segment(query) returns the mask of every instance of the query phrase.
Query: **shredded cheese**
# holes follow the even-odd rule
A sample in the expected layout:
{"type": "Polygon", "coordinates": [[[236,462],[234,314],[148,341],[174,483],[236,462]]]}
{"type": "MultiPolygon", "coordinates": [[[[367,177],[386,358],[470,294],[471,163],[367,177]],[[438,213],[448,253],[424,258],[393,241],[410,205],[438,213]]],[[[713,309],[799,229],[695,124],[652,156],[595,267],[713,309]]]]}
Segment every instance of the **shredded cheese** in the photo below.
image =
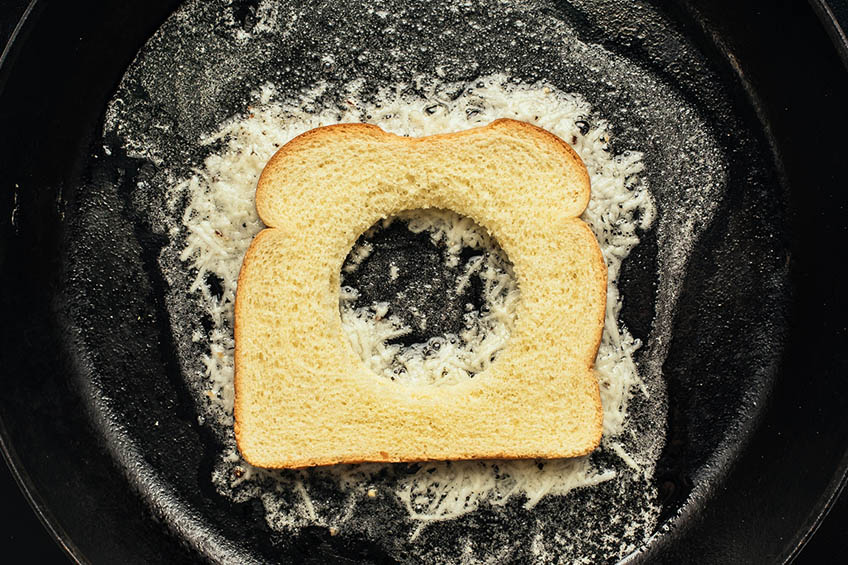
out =
{"type": "MultiPolygon", "coordinates": [[[[497,74],[474,81],[473,91],[461,85],[445,85],[423,76],[418,86],[427,85],[423,94],[411,94],[404,84],[382,90],[369,104],[359,95],[360,83],[348,84],[344,97],[348,104],[321,112],[318,102],[326,89],[320,84],[297,100],[280,100],[272,85],[264,86],[248,116],[233,118],[202,143],[223,143],[223,149],[207,159],[202,169],[173,187],[174,196],[188,195],[190,201],[182,217],[186,244],[180,256],[197,274],[192,287],[213,321],[209,354],[204,361],[211,401],[224,427],[232,424],[232,320],[237,276],[245,250],[262,225],[254,212],[253,193],[261,169],[278,147],[301,132],[330,123],[369,121],[400,135],[421,136],[466,129],[505,116],[537,124],[571,143],[588,167],[592,186],[591,201],[582,217],[597,235],[608,269],[608,297],[603,336],[595,366],[604,406],[604,448],[626,462],[624,469],[638,475],[649,474],[653,463],[638,454],[628,454],[613,440],[627,430],[628,404],[634,391],[647,396],[632,356],[641,344],[617,320],[622,303],[617,284],[621,262],[638,242],[637,229],[649,227],[655,214],[652,198],[638,174],[644,169],[639,152],[609,153],[610,126],[598,119],[583,134],[577,123],[593,113],[589,105],[578,95],[564,93],[547,84],[515,84],[497,74]],[[220,297],[212,292],[205,279],[210,272],[222,281],[220,297]],[[457,98],[446,92],[462,92],[457,98]]],[[[442,336],[405,348],[389,342],[411,331],[379,304],[353,308],[359,291],[346,285],[339,289],[340,315],[351,344],[371,369],[390,378],[445,384],[468,378],[486,367],[507,342],[519,293],[507,262],[482,228],[455,213],[438,211],[403,215],[412,232],[425,232],[448,248],[456,266],[462,247],[488,250],[489,255],[468,264],[456,288],[460,292],[473,276],[484,281],[487,312],[470,312],[465,331],[456,336],[442,336]]],[[[519,496],[530,509],[544,498],[613,480],[623,471],[597,467],[589,457],[549,461],[471,461],[427,464],[395,481],[395,493],[412,521],[420,523],[410,534],[415,539],[427,524],[454,519],[474,511],[482,504],[501,505],[519,496]]],[[[252,481],[269,514],[269,524],[290,524],[295,512],[304,523],[326,523],[309,497],[308,477],[333,476],[341,489],[359,489],[387,467],[380,465],[316,470],[301,476],[289,487],[279,486],[269,493],[262,484],[286,485],[285,474],[253,469],[235,481],[225,472],[219,488],[223,493],[252,481]],[[279,499],[288,487],[303,499],[288,506],[279,499]]],[[[342,275],[351,273],[373,251],[366,244],[354,249],[342,275]]],[[[226,461],[248,470],[231,441],[226,461]]]]}

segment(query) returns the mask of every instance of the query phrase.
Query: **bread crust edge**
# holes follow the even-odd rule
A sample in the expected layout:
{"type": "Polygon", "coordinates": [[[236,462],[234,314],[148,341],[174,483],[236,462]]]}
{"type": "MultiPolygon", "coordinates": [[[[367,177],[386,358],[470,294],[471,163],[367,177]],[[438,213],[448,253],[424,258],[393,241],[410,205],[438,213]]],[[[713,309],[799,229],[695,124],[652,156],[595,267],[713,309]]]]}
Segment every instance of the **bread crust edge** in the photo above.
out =
{"type": "MultiPolygon", "coordinates": [[[[602,338],[606,312],[607,268],[597,240],[589,227],[580,217],[587,206],[591,196],[591,181],[584,162],[571,146],[553,133],[532,124],[502,117],[486,125],[457,132],[415,138],[399,136],[385,131],[376,125],[360,123],[335,124],[312,129],[297,136],[277,150],[265,166],[258,180],[255,200],[258,214],[266,227],[255,236],[246,252],[238,278],[237,288],[241,288],[260,240],[276,227],[264,212],[267,200],[268,178],[288,155],[300,145],[317,137],[346,133],[373,136],[389,142],[413,144],[435,139],[453,139],[472,134],[486,128],[505,127],[543,137],[557,146],[565,159],[577,170],[580,180],[580,198],[575,215],[568,218],[579,224],[592,243],[595,259],[598,285],[594,285],[600,295],[601,305],[595,332],[594,346],[586,367],[593,387],[593,394],[597,400],[593,424],[593,440],[583,448],[556,453],[529,453],[502,452],[461,454],[449,460],[500,460],[573,458],[589,454],[599,446],[603,433],[603,411],[598,380],[594,376],[594,364],[602,338]]],[[[249,451],[240,429],[241,402],[238,392],[240,381],[239,329],[242,317],[238,291],[235,302],[234,323],[235,351],[234,356],[234,432],[238,449],[245,461],[254,466],[271,469],[296,469],[341,464],[374,463],[411,463],[445,460],[441,458],[376,456],[343,458],[320,458],[295,461],[263,460],[249,451]]]]}

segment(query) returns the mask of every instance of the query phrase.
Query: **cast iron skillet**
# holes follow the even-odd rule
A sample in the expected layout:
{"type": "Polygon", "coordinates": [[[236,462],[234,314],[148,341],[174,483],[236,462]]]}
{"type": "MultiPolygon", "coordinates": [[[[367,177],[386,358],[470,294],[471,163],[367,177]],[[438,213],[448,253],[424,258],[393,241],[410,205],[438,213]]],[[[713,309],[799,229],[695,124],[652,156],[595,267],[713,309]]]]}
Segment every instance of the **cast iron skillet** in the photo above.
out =
{"type": "MultiPolygon", "coordinates": [[[[2,162],[2,343],[3,390],[0,407],[4,453],[46,525],[73,557],[82,562],[175,563],[229,557],[233,538],[266,556],[274,553],[267,531],[243,526],[262,523],[261,512],[251,505],[230,506],[211,493],[204,445],[213,440],[196,419],[178,374],[151,253],[135,256],[124,242],[137,241],[142,250],[157,246],[136,226],[115,226],[109,215],[121,212],[121,202],[97,191],[80,193],[82,184],[118,185],[115,171],[90,164],[98,150],[104,108],[134,54],[174,7],[174,2],[158,1],[139,6],[34,2],[0,66],[0,158],[2,162]],[[126,425],[144,431],[156,417],[164,426],[141,441],[141,454],[105,435],[91,404],[102,401],[121,404],[126,425]],[[110,230],[85,230],[100,214],[110,230]],[[92,390],[109,390],[109,398],[92,399],[92,390]]],[[[783,562],[795,556],[843,485],[848,461],[848,387],[845,383],[845,301],[837,271],[845,260],[844,133],[848,124],[848,76],[810,6],[697,2],[661,7],[711,62],[739,117],[759,134],[752,142],[764,150],[750,191],[742,177],[730,200],[737,204],[769,194],[769,218],[720,214],[693,255],[674,332],[676,342],[666,365],[671,399],[669,443],[657,479],[670,484],[662,528],[633,561],[672,562],[783,562]],[[731,396],[755,373],[768,376],[749,410],[737,413],[736,443],[717,455],[712,430],[730,430],[736,422],[722,407],[740,403],[731,396]],[[767,348],[753,350],[745,338],[753,332],[768,332],[767,348]],[[745,294],[775,279],[774,300],[745,294]],[[757,223],[773,223],[775,215],[782,230],[762,241],[757,223]],[[713,360],[739,361],[739,370],[720,374],[713,360]],[[715,478],[708,488],[699,488],[699,473],[715,478]],[[748,245],[732,245],[742,234],[757,240],[748,245]],[[727,300],[735,306],[731,314],[716,307],[727,300]]],[[[332,539],[322,531],[307,531],[288,546],[292,560],[368,562],[385,560],[378,550],[357,540],[332,539]]],[[[675,65],[673,53],[657,59],[661,36],[639,44],[623,30],[590,31],[591,39],[664,72],[687,93],[686,69],[675,65]]],[[[625,284],[638,285],[646,279],[636,270],[625,284]]],[[[724,143],[733,146],[734,131],[728,131],[724,143]]]]}

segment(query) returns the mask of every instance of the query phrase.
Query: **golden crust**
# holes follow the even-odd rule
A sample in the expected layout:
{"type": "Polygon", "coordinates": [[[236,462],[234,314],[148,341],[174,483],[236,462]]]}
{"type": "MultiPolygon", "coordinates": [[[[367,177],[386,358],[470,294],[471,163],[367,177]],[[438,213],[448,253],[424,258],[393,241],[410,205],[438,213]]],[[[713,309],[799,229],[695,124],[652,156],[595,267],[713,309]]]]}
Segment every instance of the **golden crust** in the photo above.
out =
{"type": "Polygon", "coordinates": [[[434,140],[447,139],[453,140],[477,134],[480,130],[496,128],[528,134],[555,146],[561,151],[563,160],[576,165],[575,169],[580,176],[581,199],[575,216],[582,214],[588,204],[591,195],[589,174],[582,160],[573,148],[557,136],[535,125],[502,117],[486,125],[457,132],[417,138],[399,136],[385,131],[373,124],[355,123],[337,124],[316,128],[300,134],[278,149],[265,166],[257,183],[256,199],[256,209],[261,220],[269,227],[275,227],[266,211],[271,199],[270,194],[273,190],[273,179],[288,158],[302,147],[311,143],[319,143],[325,140],[330,141],[337,139],[339,135],[349,135],[369,137],[388,143],[401,143],[405,144],[430,143],[434,140]]]}
{"type": "MultiPolygon", "coordinates": [[[[239,394],[241,370],[241,351],[239,345],[241,341],[241,320],[243,319],[241,293],[237,292],[234,307],[234,340],[235,344],[234,357],[234,434],[238,445],[242,445],[240,421],[241,409],[240,400],[243,396],[239,394]]],[[[237,282],[237,289],[242,286],[243,280],[247,278],[247,272],[251,267],[255,250],[260,247],[262,239],[270,234],[270,229],[262,229],[254,238],[245,254],[237,282]]],[[[252,463],[245,454],[245,459],[252,464],[252,463]]]]}
{"type": "MultiPolygon", "coordinates": [[[[286,461],[285,467],[268,467],[272,468],[301,469],[305,468],[345,464],[378,463],[420,463],[441,461],[445,459],[418,457],[392,457],[385,453],[378,453],[371,456],[356,458],[322,458],[286,461]]],[[[505,460],[569,458],[587,455],[595,449],[600,441],[601,436],[598,434],[598,442],[592,447],[560,453],[553,458],[549,452],[528,453],[518,454],[500,451],[486,452],[460,453],[449,460],[505,460]]],[[[242,452],[244,460],[253,466],[262,467],[262,465],[258,465],[242,452]]],[[[602,410],[598,412],[602,419],[602,410]]]]}

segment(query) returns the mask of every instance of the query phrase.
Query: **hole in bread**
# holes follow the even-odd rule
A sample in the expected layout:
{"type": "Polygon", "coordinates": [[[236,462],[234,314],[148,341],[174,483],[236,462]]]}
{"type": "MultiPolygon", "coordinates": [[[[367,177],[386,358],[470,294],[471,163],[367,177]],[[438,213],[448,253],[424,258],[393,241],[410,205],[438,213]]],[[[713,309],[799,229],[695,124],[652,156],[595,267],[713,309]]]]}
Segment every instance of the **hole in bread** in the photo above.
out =
{"type": "Polygon", "coordinates": [[[512,264],[495,239],[469,218],[447,210],[419,209],[406,211],[378,222],[359,237],[343,263],[340,274],[340,314],[343,328],[352,347],[372,371],[390,380],[411,383],[440,385],[457,383],[473,377],[490,366],[505,347],[514,324],[519,291],[512,264]]]}

